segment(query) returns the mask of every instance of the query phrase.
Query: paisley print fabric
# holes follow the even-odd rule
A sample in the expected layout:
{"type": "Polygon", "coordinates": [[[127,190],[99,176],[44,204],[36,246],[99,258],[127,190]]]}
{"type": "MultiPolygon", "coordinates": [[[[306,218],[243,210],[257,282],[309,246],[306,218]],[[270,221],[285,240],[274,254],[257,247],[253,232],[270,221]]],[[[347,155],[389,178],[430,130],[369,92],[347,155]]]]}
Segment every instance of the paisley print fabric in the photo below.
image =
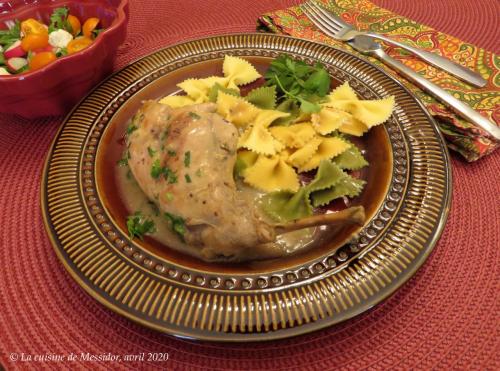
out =
{"type": "MultiPolygon", "coordinates": [[[[442,55],[480,73],[489,82],[484,88],[475,88],[409,54],[404,50],[385,44],[387,53],[413,69],[423,76],[445,89],[455,97],[465,102],[498,125],[500,117],[500,57],[488,51],[462,41],[452,36],[445,34],[379,7],[367,0],[316,0],[334,13],[359,30],[367,30],[390,36],[392,39],[429,51],[442,55]]],[[[448,108],[403,78],[398,77],[426,106],[437,122],[449,148],[459,153],[468,161],[474,161],[492,152],[499,144],[492,140],[481,130],[456,115],[448,108]]],[[[321,33],[307,18],[297,6],[262,15],[258,20],[258,29],[323,42],[359,55],[347,44],[330,38],[321,33]]],[[[397,74],[374,58],[362,56],[394,76],[397,74]]]]}

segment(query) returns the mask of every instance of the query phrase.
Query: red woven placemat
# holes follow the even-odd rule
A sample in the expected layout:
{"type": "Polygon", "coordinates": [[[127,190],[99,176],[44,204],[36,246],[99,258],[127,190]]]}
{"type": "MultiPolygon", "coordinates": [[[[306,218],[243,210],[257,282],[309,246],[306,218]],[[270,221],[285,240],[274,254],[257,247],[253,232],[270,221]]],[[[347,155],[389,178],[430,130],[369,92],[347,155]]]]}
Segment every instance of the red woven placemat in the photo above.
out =
{"type": "MultiPolygon", "coordinates": [[[[499,333],[500,223],[500,155],[499,151],[473,164],[467,164],[453,155],[453,203],[447,225],[440,241],[429,259],[413,278],[386,301],[358,317],[328,329],[288,340],[256,344],[219,344],[179,340],[136,325],[105,308],[90,297],[72,280],[58,260],[44,231],[39,204],[39,183],[45,155],[60,123],[61,118],[31,121],[0,115],[0,214],[2,230],[0,238],[0,363],[8,369],[25,368],[104,368],[109,369],[166,367],[170,369],[204,368],[255,369],[295,368],[329,369],[336,368],[499,369],[500,365],[499,333]],[[120,362],[81,360],[81,353],[108,358],[115,355],[149,353],[169,353],[169,360],[164,362],[120,362]],[[57,356],[69,357],[73,352],[78,361],[62,364],[57,356]],[[36,355],[51,358],[43,362],[35,360],[36,355]]],[[[127,41],[120,50],[117,68],[162,46],[204,35],[254,30],[256,18],[263,12],[292,5],[295,1],[267,1],[195,0],[155,2],[151,0],[131,1],[131,16],[127,41]]],[[[500,4],[494,1],[446,0],[430,4],[427,0],[398,1],[394,0],[374,0],[377,4],[499,53],[499,31],[500,4]]]]}

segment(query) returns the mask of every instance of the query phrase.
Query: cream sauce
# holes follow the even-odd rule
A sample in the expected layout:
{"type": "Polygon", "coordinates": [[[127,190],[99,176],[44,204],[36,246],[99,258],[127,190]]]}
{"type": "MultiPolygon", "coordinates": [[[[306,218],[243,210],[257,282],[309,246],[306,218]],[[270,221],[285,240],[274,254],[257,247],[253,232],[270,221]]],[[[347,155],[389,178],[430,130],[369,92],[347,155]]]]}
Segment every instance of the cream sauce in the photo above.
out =
{"type": "MultiPolygon", "coordinates": [[[[126,166],[116,166],[116,178],[119,195],[130,215],[138,211],[144,216],[153,220],[157,231],[149,235],[159,242],[173,249],[196,257],[201,258],[199,250],[194,247],[182,242],[176,234],[172,232],[166,219],[162,215],[162,211],[158,212],[158,208],[147,197],[141,189],[126,166]]],[[[250,254],[249,258],[257,260],[271,258],[293,254],[300,250],[308,249],[323,241],[334,233],[336,229],[331,227],[321,226],[296,231],[277,236],[275,243],[267,243],[256,247],[250,254]]],[[[249,202],[256,203],[263,197],[264,193],[247,186],[240,182],[236,182],[241,197],[247,199],[249,202]]],[[[272,224],[272,220],[267,220],[263,217],[266,221],[272,224]]]]}

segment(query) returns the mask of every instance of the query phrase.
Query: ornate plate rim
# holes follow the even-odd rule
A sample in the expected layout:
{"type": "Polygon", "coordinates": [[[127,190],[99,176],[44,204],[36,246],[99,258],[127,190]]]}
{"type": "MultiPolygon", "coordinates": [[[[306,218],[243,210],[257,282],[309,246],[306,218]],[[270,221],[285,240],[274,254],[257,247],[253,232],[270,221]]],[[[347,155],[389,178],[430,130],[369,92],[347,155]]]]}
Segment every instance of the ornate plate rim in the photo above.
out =
{"type": "MultiPolygon", "coordinates": [[[[312,332],[328,327],[354,317],[364,312],[383,301],[409,280],[421,266],[433,250],[443,231],[450,210],[452,177],[448,150],[433,118],[419,99],[399,81],[369,61],[352,53],[321,43],[284,35],[267,34],[257,33],[232,33],[191,39],[154,50],[150,53],[134,60],[118,70],[102,81],[80,100],[66,116],[56,134],[47,153],[41,179],[41,185],[40,198],[43,222],[48,236],[56,254],[73,279],[91,296],[106,307],[141,325],[175,336],[190,339],[228,342],[251,341],[262,341],[275,340],[312,332]],[[411,261],[411,266],[400,276],[383,287],[384,291],[363,300],[357,307],[325,317],[318,320],[274,331],[239,333],[227,331],[207,335],[201,334],[196,334],[155,324],[132,313],[116,306],[81,278],[78,273],[70,265],[56,239],[53,225],[51,225],[46,190],[50,160],[59,137],[65,127],[67,122],[79,107],[102,86],[126,69],[156,54],[166,50],[207,40],[226,39],[241,37],[264,37],[280,38],[329,48],[348,55],[368,64],[405,91],[422,110],[433,129],[441,146],[441,153],[445,164],[443,206],[432,237],[416,258],[411,261]]],[[[77,178],[76,183],[82,181],[77,178]]]]}

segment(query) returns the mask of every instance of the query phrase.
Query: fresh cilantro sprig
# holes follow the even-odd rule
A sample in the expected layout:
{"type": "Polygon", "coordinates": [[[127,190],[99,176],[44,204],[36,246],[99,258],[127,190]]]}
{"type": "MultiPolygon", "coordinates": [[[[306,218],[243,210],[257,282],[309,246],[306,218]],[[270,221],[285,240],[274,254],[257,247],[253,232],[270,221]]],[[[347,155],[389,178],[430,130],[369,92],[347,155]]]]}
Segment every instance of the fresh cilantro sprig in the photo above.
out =
{"type": "Polygon", "coordinates": [[[142,240],[145,234],[153,233],[157,230],[153,221],[153,220],[146,218],[139,212],[137,212],[132,215],[128,216],[127,221],[127,227],[129,234],[130,238],[132,239],[136,237],[142,240]]]}
{"type": "Polygon", "coordinates": [[[330,76],[322,64],[318,62],[313,67],[302,61],[295,60],[286,55],[281,55],[273,61],[265,74],[266,86],[277,86],[279,97],[279,103],[289,100],[298,104],[301,111],[306,113],[317,112],[320,110],[319,102],[327,95],[330,89],[330,76]]]}
{"type": "Polygon", "coordinates": [[[18,40],[19,40],[21,36],[20,35],[21,29],[19,20],[16,20],[14,24],[10,29],[4,30],[0,30],[0,45],[2,45],[6,50],[12,44],[18,40]]]}
{"type": "Polygon", "coordinates": [[[63,29],[69,32],[72,32],[72,28],[70,24],[67,20],[67,17],[70,10],[66,7],[55,8],[50,17],[50,24],[48,30],[49,33],[59,29],[63,29]]]}

